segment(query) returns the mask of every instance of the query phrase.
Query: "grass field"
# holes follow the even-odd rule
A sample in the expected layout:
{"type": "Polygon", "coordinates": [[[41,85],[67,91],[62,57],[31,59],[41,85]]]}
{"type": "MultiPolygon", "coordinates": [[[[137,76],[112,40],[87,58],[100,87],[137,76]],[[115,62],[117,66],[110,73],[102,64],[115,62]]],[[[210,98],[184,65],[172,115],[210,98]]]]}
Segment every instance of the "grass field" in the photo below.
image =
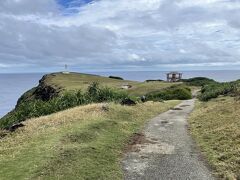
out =
{"type": "Polygon", "coordinates": [[[235,98],[227,97],[222,97],[206,102],[198,102],[195,111],[193,112],[189,121],[190,125],[191,132],[196,140],[201,149],[218,176],[222,179],[240,179],[240,102],[233,99],[235,98]]]}
{"type": "Polygon", "coordinates": [[[159,102],[155,103],[151,102],[143,103],[131,107],[123,106],[111,103],[106,105],[100,104],[93,104],[75,108],[64,111],[48,116],[29,120],[25,122],[25,127],[16,131],[15,133],[9,134],[0,140],[0,180],[29,179],[93,179],[122,179],[122,174],[120,162],[122,152],[126,144],[132,135],[143,127],[147,120],[155,116],[160,113],[166,111],[180,102],[178,101],[168,101],[164,103],[159,102]]]}
{"type": "MultiPolygon", "coordinates": [[[[66,74],[60,73],[56,73],[53,75],[48,76],[47,81],[46,79],[47,84],[66,90],[77,90],[82,89],[84,92],[90,84],[94,82],[98,82],[99,84],[103,86],[107,86],[112,88],[119,89],[124,85],[130,85],[133,87],[127,90],[126,90],[130,95],[141,96],[147,94],[147,93],[155,91],[172,86],[173,85],[172,83],[162,82],[140,82],[124,80],[119,80],[106,77],[99,76],[86,74],[74,73],[66,74]]],[[[175,83],[173,84],[177,84],[179,83],[175,83]]]]}

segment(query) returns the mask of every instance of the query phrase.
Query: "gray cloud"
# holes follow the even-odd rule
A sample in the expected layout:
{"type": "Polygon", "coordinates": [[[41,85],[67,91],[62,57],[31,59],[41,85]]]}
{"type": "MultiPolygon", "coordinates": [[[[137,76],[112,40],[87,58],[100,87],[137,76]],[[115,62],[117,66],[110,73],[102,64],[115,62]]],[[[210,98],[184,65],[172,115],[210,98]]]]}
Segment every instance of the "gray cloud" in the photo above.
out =
{"type": "Polygon", "coordinates": [[[164,0],[123,0],[101,0],[89,5],[72,7],[77,11],[67,15],[63,13],[69,9],[63,9],[55,0],[13,0],[2,0],[0,4],[0,71],[15,70],[25,67],[28,69],[41,67],[41,69],[45,69],[54,68],[67,63],[74,67],[91,68],[124,68],[133,67],[137,68],[152,67],[163,67],[165,68],[175,66],[184,67],[201,66],[221,66],[224,68],[233,64],[239,64],[240,47],[239,36],[240,1],[236,0],[202,0],[198,1],[184,0],[176,0],[172,1],[164,0]]]}
{"type": "Polygon", "coordinates": [[[32,14],[53,13],[57,13],[59,8],[59,5],[56,4],[55,0],[34,0],[36,1],[28,0],[4,0],[0,1],[0,10],[1,14],[3,12],[10,14],[18,15],[25,14],[32,14]]]}

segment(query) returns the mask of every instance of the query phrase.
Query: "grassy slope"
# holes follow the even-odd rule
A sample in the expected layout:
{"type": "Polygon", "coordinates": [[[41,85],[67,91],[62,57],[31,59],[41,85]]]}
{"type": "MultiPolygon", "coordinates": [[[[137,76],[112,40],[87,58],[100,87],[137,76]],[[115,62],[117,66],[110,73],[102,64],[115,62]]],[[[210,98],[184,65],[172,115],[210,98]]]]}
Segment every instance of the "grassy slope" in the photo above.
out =
{"type": "Polygon", "coordinates": [[[74,73],[66,74],[58,73],[54,75],[56,76],[51,76],[47,79],[47,83],[59,88],[61,88],[67,90],[82,89],[83,91],[86,90],[89,85],[93,82],[99,82],[101,85],[110,87],[118,89],[120,89],[122,85],[128,84],[133,86],[131,89],[127,90],[131,95],[134,95],[139,96],[144,95],[149,92],[155,91],[160,89],[172,86],[172,83],[162,82],[148,82],[150,83],[145,82],[141,82],[122,80],[113,79],[109,78],[100,76],[86,74],[74,73]]]}
{"type": "Polygon", "coordinates": [[[195,110],[191,116],[190,121],[190,125],[192,133],[194,137],[208,159],[210,163],[217,172],[217,176],[218,175],[223,178],[224,177],[229,179],[240,178],[240,102],[236,102],[233,98],[227,97],[212,100],[208,102],[203,103],[198,102],[195,110]]]}
{"type": "Polygon", "coordinates": [[[0,172],[2,180],[21,179],[113,179],[122,179],[121,166],[119,162],[124,146],[133,133],[141,129],[148,119],[176,105],[180,101],[170,101],[163,103],[157,103],[149,102],[130,107],[113,104],[108,104],[109,110],[104,110],[102,104],[95,104],[74,108],[48,116],[30,120],[25,122],[25,127],[12,134],[0,140],[0,172]]]}

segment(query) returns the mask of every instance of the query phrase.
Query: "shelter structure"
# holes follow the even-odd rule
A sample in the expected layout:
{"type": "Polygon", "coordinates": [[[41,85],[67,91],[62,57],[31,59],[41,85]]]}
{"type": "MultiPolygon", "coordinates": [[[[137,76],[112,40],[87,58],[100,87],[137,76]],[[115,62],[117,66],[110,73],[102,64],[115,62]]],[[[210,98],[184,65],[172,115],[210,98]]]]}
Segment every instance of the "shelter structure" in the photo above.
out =
{"type": "Polygon", "coordinates": [[[171,73],[167,73],[167,81],[170,82],[176,82],[181,80],[182,79],[182,75],[184,74],[177,72],[169,72],[171,73]]]}
{"type": "Polygon", "coordinates": [[[65,74],[70,74],[70,72],[68,70],[68,65],[66,63],[64,67],[65,69],[66,70],[61,73],[65,74]]]}

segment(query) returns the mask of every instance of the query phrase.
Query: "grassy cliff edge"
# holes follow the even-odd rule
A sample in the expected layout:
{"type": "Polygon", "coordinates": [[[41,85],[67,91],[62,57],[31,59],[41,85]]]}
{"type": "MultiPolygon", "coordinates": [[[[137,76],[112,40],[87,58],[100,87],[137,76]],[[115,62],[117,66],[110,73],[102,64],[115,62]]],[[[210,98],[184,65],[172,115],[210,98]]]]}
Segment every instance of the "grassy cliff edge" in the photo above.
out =
{"type": "MultiPolygon", "coordinates": [[[[45,75],[39,82],[39,85],[26,92],[20,97],[14,110],[3,117],[0,121],[0,128],[11,130],[17,124],[30,118],[43,116],[81,105],[93,103],[118,101],[119,102],[126,98],[132,98],[136,100],[142,96],[152,92],[167,91],[167,88],[173,87],[173,83],[159,82],[140,82],[130,81],[87,74],[75,73],[63,74],[65,73],[53,73],[45,75]],[[129,89],[122,88],[128,85],[129,89]]],[[[160,99],[163,97],[157,97],[160,99]]]]}

